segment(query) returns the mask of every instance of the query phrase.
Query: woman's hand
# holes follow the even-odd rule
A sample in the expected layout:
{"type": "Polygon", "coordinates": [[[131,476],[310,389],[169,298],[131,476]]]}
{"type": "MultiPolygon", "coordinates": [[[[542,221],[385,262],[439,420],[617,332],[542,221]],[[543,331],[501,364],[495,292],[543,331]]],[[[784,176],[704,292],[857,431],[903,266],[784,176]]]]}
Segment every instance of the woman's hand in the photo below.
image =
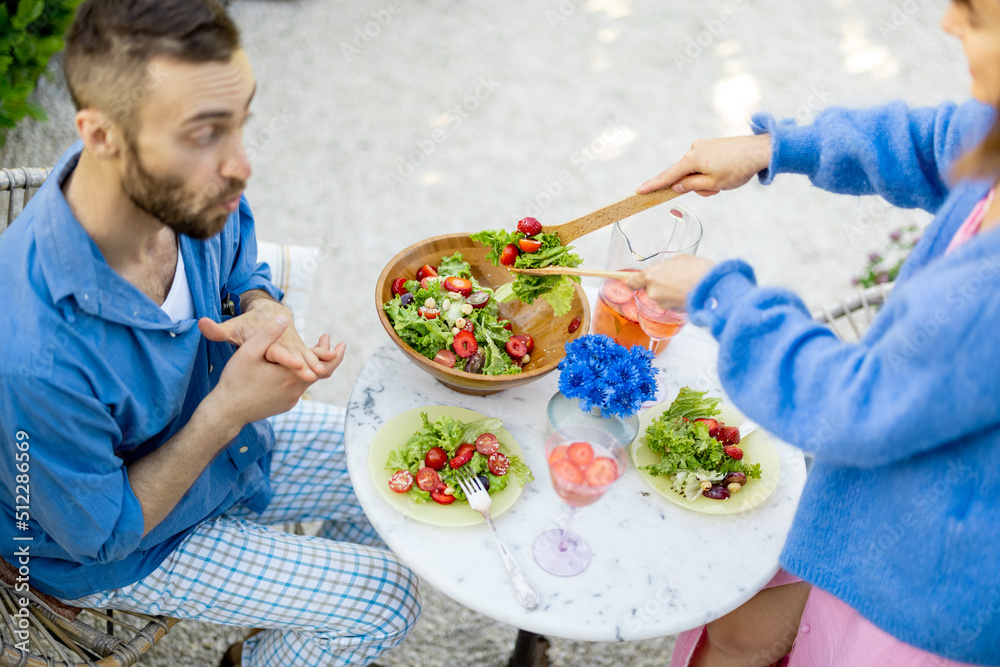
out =
{"type": "Polygon", "coordinates": [[[688,294],[716,264],[710,260],[689,255],[679,255],[632,274],[625,283],[632,290],[645,288],[646,294],[663,308],[676,311],[685,311],[688,294]]]}
{"type": "Polygon", "coordinates": [[[645,182],[636,189],[637,193],[644,194],[672,186],[673,190],[680,193],[694,191],[703,196],[711,196],[722,190],[731,190],[746,184],[752,177],[769,166],[771,158],[771,142],[769,133],[762,135],[699,140],[693,143],[690,151],[679,161],[657,176],[645,182]]]}

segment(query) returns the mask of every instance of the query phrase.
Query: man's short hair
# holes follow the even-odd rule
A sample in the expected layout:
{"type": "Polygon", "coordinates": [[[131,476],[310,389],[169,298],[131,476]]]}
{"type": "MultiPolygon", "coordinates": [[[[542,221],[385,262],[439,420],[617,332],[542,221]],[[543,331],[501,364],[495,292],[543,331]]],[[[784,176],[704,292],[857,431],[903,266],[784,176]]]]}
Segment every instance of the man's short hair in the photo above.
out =
{"type": "Polygon", "coordinates": [[[156,73],[148,67],[153,58],[164,56],[191,63],[226,62],[240,46],[238,29],[216,0],[86,0],[79,7],[65,40],[64,70],[69,88],[77,109],[94,108],[106,114],[132,138],[138,130],[137,109],[142,99],[157,83],[156,73]]]}

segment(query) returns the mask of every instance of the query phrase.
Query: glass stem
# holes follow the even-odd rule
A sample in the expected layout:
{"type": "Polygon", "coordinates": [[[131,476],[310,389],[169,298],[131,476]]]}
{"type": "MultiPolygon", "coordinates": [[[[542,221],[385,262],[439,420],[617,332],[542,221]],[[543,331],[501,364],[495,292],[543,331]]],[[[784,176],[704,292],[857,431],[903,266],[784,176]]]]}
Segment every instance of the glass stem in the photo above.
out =
{"type": "Polygon", "coordinates": [[[561,539],[558,548],[559,552],[564,552],[567,548],[571,525],[577,509],[575,506],[570,506],[569,514],[565,525],[563,529],[561,539]]]}

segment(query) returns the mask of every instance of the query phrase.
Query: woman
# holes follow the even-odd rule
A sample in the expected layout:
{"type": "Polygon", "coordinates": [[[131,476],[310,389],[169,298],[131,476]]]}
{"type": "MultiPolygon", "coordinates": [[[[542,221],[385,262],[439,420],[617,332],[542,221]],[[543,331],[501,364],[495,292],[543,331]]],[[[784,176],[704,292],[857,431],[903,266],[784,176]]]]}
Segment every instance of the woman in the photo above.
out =
{"type": "Polygon", "coordinates": [[[759,115],[752,124],[756,136],[696,142],[685,158],[639,188],[640,193],[666,187],[708,195],[743,185],[756,173],[766,185],[779,173],[804,173],[819,187],[846,194],[879,194],[897,206],[923,208],[937,215],[900,273],[893,293],[860,345],[845,344],[814,322],[800,300],[786,290],[757,287],[751,268],[736,259],[718,264],[697,257],[679,257],[636,274],[629,287],[641,287],[667,308],[687,307],[692,323],[710,328],[720,345],[719,373],[734,404],[770,431],[816,456],[781,558],[783,568],[766,589],[728,616],[680,636],[672,665],[850,665],[1000,665],[1000,287],[1000,198],[992,197],[1000,172],[1000,0],[955,0],[944,17],[943,28],[961,40],[971,66],[973,102],[912,111],[899,103],[863,111],[829,109],[807,128],[759,115]]]}

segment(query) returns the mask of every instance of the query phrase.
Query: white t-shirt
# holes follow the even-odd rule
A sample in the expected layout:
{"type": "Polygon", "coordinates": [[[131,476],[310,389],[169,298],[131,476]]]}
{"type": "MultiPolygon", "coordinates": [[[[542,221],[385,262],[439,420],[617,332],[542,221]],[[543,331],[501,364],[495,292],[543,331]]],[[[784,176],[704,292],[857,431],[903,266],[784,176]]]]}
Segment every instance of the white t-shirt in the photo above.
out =
{"type": "Polygon", "coordinates": [[[191,290],[185,273],[183,256],[178,241],[177,261],[175,275],[169,292],[161,306],[162,310],[174,321],[178,322],[185,319],[191,319],[195,318],[195,313],[191,290]]]}

